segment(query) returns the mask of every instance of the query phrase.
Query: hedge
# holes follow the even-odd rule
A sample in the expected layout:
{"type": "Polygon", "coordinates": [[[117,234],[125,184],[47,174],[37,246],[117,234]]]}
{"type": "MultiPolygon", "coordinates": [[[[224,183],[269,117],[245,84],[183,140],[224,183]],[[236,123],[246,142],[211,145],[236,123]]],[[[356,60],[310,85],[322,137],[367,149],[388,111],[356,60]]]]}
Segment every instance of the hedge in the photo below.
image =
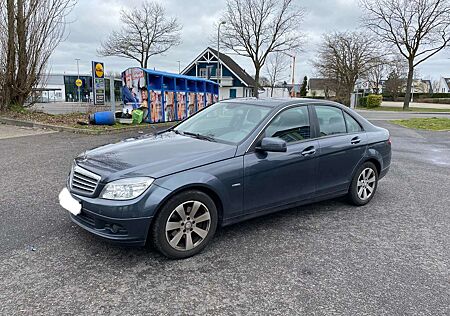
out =
{"type": "Polygon", "coordinates": [[[357,104],[361,107],[364,107],[373,108],[381,106],[381,103],[383,99],[382,95],[370,94],[370,95],[363,97],[359,98],[359,104],[357,104]]]}
{"type": "MultiPolygon", "coordinates": [[[[440,98],[444,98],[446,99],[450,98],[450,93],[414,93],[414,99],[421,99],[440,98]]],[[[383,93],[383,99],[386,100],[392,100],[393,98],[393,96],[392,95],[387,93],[383,93]]],[[[397,96],[398,99],[404,99],[405,95],[405,93],[399,93],[397,96]]]]}
{"type": "Polygon", "coordinates": [[[381,104],[383,99],[382,95],[379,95],[371,94],[367,96],[367,105],[365,105],[369,108],[373,108],[381,106],[381,104]]]}

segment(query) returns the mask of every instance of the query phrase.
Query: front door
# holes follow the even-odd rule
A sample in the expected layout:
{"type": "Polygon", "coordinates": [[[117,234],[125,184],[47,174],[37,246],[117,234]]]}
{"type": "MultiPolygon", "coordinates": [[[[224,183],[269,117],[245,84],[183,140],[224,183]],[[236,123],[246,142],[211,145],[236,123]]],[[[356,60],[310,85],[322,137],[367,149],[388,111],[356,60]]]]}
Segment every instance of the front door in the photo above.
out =
{"type": "Polygon", "coordinates": [[[283,111],[274,118],[264,131],[264,137],[279,137],[287,142],[287,152],[262,152],[255,150],[244,155],[244,209],[247,214],[278,206],[287,204],[311,197],[315,192],[316,164],[316,151],[318,147],[318,141],[311,139],[311,132],[309,115],[307,106],[296,106],[283,111]]]}

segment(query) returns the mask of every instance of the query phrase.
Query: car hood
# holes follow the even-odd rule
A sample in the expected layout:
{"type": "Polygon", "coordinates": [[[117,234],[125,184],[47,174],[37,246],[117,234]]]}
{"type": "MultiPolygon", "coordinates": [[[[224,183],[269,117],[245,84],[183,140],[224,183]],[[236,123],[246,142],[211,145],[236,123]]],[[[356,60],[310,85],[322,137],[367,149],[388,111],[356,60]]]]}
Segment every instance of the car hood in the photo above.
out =
{"type": "Polygon", "coordinates": [[[77,165],[98,174],[102,177],[102,181],[111,181],[123,177],[146,176],[157,178],[218,161],[234,157],[236,150],[236,146],[227,144],[198,139],[186,136],[178,135],[172,132],[168,132],[163,134],[159,135],[128,139],[115,144],[109,144],[88,151],[82,154],[75,159],[77,165]]]}

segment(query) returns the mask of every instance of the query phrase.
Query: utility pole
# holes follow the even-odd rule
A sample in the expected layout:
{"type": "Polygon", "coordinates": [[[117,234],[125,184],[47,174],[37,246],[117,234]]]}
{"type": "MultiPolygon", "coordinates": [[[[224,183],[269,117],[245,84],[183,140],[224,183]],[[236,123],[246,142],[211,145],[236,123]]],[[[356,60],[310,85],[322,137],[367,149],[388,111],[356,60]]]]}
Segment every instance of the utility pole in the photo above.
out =
{"type": "Polygon", "coordinates": [[[114,76],[111,72],[110,79],[110,95],[111,107],[111,111],[115,114],[116,109],[115,104],[115,93],[114,76]]]}
{"type": "Polygon", "coordinates": [[[222,74],[220,60],[220,29],[221,25],[225,25],[226,23],[226,21],[221,21],[218,26],[217,43],[217,65],[216,74],[217,82],[219,86],[219,96],[220,94],[221,80],[222,74]]]}
{"type": "Polygon", "coordinates": [[[181,74],[180,60],[179,62],[179,60],[177,61],[178,63],[179,74],[181,74]]]}
{"type": "MultiPolygon", "coordinates": [[[[77,79],[80,79],[79,72],[79,63],[80,59],[78,58],[75,59],[77,63],[77,79]]],[[[81,102],[81,94],[80,87],[77,87],[78,93],[78,102],[81,102]]]]}

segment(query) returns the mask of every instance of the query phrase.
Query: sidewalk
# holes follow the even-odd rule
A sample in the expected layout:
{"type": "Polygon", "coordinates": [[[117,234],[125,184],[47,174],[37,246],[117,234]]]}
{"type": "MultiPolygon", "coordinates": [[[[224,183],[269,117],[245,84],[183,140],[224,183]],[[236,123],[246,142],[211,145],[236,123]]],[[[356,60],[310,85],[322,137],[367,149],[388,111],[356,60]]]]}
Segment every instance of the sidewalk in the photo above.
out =
{"type": "MultiPolygon", "coordinates": [[[[111,109],[110,104],[103,105],[101,106],[97,106],[92,103],[63,102],[53,102],[51,103],[37,103],[33,105],[30,109],[32,109],[43,112],[49,114],[57,114],[80,113],[84,113],[102,111],[108,111],[111,109]]],[[[116,103],[116,107],[119,105],[116,103]]]]}
{"type": "MultiPolygon", "coordinates": [[[[448,109],[450,112],[450,104],[446,104],[428,103],[415,102],[411,102],[409,106],[413,109],[414,108],[424,108],[443,109],[448,109]]],[[[403,107],[403,102],[383,101],[381,105],[381,107],[399,107],[399,108],[403,107]]]]}

